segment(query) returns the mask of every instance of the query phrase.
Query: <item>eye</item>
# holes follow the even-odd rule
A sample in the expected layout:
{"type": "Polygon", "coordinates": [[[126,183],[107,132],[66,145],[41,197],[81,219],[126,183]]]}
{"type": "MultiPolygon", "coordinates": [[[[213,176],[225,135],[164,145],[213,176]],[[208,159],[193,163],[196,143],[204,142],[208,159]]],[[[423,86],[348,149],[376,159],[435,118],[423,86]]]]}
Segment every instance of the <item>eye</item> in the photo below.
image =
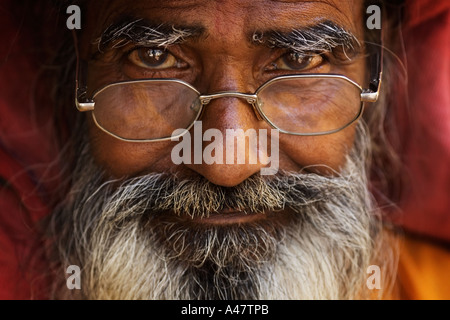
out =
{"type": "Polygon", "coordinates": [[[281,57],[274,63],[272,65],[271,70],[287,70],[302,71],[306,71],[310,69],[313,69],[319,66],[323,63],[325,59],[319,54],[309,54],[305,55],[298,52],[289,52],[281,57]]]}
{"type": "Polygon", "coordinates": [[[134,50],[129,54],[128,59],[134,64],[140,67],[150,69],[160,69],[179,68],[181,65],[179,61],[171,54],[168,51],[156,48],[147,48],[143,47],[134,50]]]}

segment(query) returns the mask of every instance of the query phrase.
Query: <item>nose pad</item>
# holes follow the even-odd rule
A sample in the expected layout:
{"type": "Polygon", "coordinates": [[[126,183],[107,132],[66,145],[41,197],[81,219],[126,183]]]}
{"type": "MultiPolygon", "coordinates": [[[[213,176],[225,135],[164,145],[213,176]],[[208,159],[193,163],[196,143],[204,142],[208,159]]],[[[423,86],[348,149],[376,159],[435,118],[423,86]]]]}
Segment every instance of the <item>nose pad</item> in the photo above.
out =
{"type": "Polygon", "coordinates": [[[261,108],[263,104],[264,103],[259,100],[261,99],[256,98],[251,105],[252,105],[253,110],[259,122],[260,121],[264,121],[264,119],[259,109],[260,108],[261,108]]]}
{"type": "MultiPolygon", "coordinates": [[[[200,98],[196,98],[198,99],[195,99],[193,103],[191,104],[190,108],[194,113],[198,113],[202,107],[202,100],[201,102],[200,98]]],[[[203,113],[203,110],[202,111],[203,113]]]]}

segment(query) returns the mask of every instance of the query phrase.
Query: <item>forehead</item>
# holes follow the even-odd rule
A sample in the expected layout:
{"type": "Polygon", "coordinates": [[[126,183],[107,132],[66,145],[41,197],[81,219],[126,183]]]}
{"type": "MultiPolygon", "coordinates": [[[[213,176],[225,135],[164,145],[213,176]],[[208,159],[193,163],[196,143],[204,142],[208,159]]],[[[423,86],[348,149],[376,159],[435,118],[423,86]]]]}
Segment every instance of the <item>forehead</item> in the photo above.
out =
{"type": "Polygon", "coordinates": [[[194,25],[204,27],[209,33],[220,34],[226,34],[270,29],[287,30],[291,28],[312,25],[324,20],[332,21],[355,33],[357,36],[361,34],[362,18],[363,11],[362,6],[363,0],[249,0],[137,0],[133,1],[125,0],[89,1],[88,26],[97,35],[110,25],[124,16],[129,16],[148,19],[157,23],[180,25],[194,25]]]}

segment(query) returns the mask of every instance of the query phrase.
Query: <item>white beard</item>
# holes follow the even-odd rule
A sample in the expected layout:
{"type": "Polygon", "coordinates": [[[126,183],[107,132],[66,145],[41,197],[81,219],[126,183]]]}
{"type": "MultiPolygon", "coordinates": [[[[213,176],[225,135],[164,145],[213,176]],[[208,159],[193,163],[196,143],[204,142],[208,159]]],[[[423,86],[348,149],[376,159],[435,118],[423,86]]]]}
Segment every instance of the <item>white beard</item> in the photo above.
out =
{"type": "MultiPolygon", "coordinates": [[[[97,299],[338,299],[361,298],[370,293],[364,290],[367,266],[371,263],[377,246],[380,227],[367,187],[365,168],[365,141],[358,141],[339,177],[325,177],[310,173],[284,173],[268,183],[260,176],[252,177],[231,192],[203,180],[181,183],[159,173],[126,181],[117,186],[117,182],[102,183],[102,176],[92,161],[87,147],[75,176],[75,182],[66,202],[53,214],[49,225],[54,237],[60,266],[78,265],[82,268],[80,298],[97,299]],[[204,216],[213,211],[225,207],[232,207],[252,211],[288,209],[292,212],[289,223],[269,223],[221,227],[214,226],[199,228],[193,224],[181,224],[175,219],[166,219],[163,211],[170,210],[176,215],[204,216]]],[[[71,293],[59,282],[54,295],[66,297],[71,293]]]]}

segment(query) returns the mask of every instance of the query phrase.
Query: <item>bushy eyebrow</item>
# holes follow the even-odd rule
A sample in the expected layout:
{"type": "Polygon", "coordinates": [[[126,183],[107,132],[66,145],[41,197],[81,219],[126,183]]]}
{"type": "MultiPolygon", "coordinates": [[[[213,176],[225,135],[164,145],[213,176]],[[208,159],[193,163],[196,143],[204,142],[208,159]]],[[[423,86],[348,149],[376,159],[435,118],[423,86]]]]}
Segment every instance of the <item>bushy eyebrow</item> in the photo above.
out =
{"type": "MultiPolygon", "coordinates": [[[[261,45],[265,45],[271,48],[283,48],[306,55],[313,53],[333,52],[338,47],[344,54],[347,58],[362,52],[362,46],[355,35],[345,29],[332,21],[324,21],[312,26],[299,28],[284,32],[276,30],[257,31],[252,34],[250,41],[255,44],[261,45]]],[[[107,48],[119,48],[132,43],[139,46],[161,47],[165,48],[171,45],[180,43],[192,38],[198,38],[206,34],[204,26],[177,26],[166,24],[157,24],[145,19],[127,16],[124,16],[105,29],[97,40],[98,50],[103,53],[107,48]]]]}
{"type": "Polygon", "coordinates": [[[130,43],[137,45],[159,47],[165,47],[182,42],[189,38],[201,36],[204,32],[202,27],[192,27],[178,26],[163,24],[156,24],[144,19],[129,17],[123,17],[118,21],[110,25],[101,35],[96,41],[99,51],[102,52],[108,48],[117,48],[125,46],[130,43]]]}
{"type": "Polygon", "coordinates": [[[285,48],[303,54],[322,52],[332,52],[335,48],[339,47],[348,55],[361,52],[362,47],[356,36],[342,27],[331,21],[325,21],[316,25],[295,29],[288,32],[284,32],[273,30],[253,32],[252,41],[255,44],[262,44],[274,48],[285,48]]]}

